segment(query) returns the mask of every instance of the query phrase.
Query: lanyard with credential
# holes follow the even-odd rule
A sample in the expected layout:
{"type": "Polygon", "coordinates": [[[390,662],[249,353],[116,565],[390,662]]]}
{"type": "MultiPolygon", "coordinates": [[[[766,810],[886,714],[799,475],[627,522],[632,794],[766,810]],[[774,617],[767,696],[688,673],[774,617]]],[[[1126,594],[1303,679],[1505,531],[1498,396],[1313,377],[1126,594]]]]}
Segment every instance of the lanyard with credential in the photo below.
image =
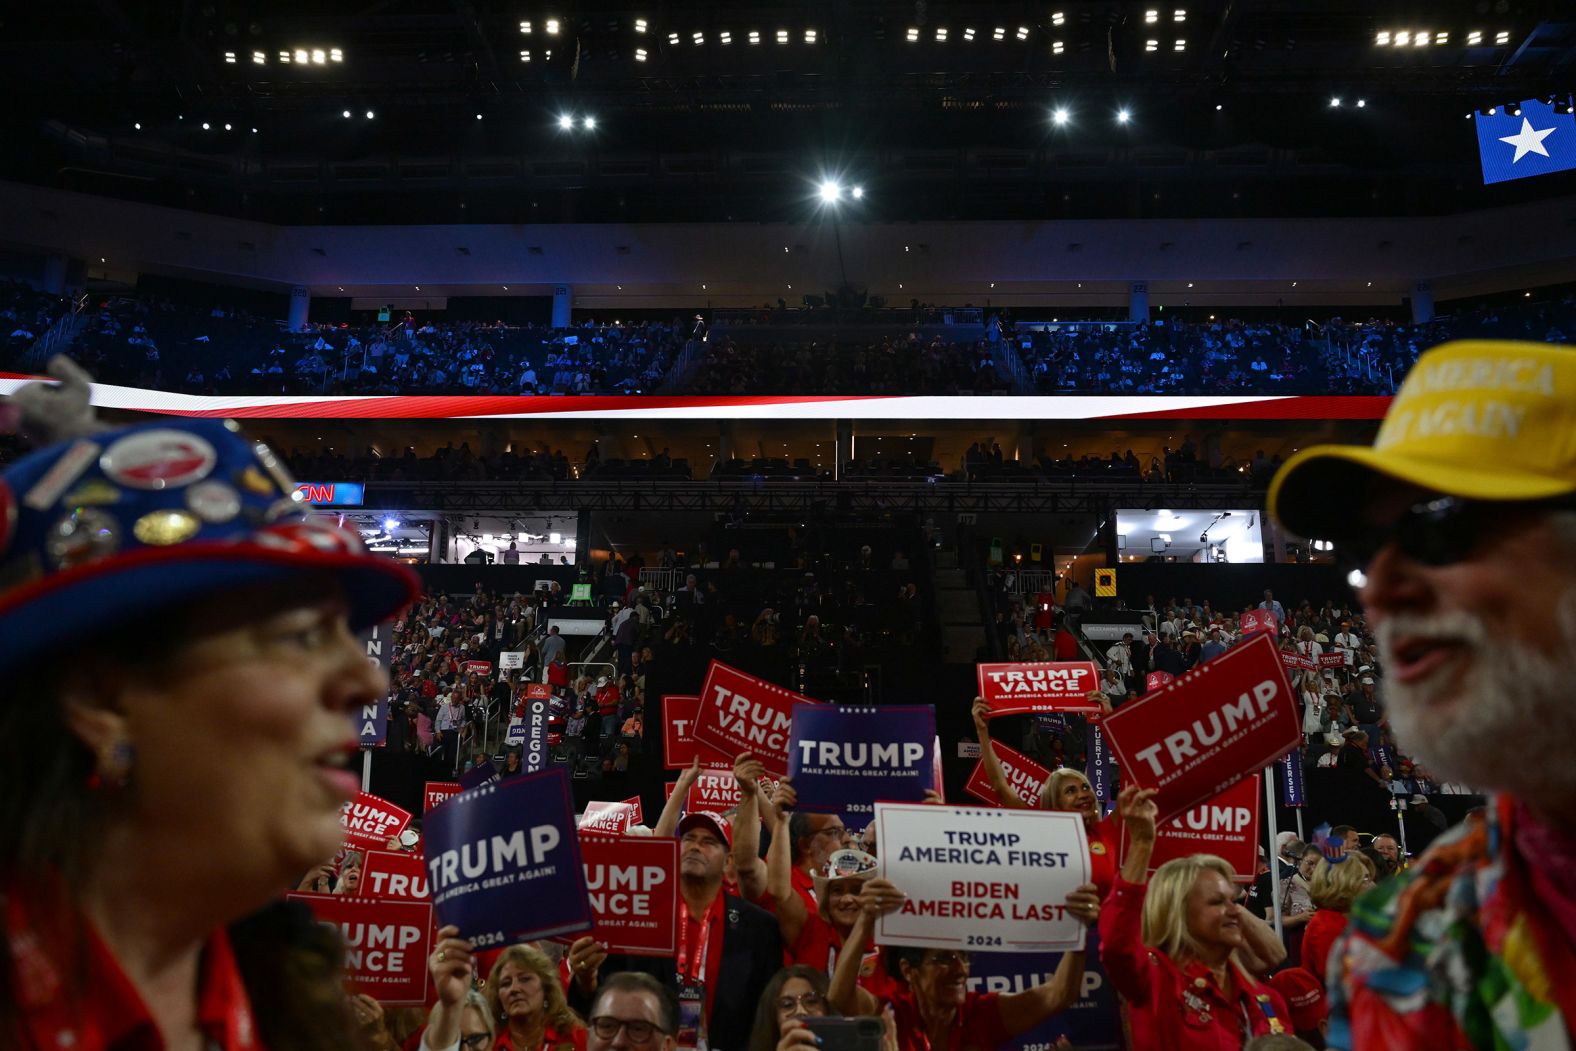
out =
{"type": "Polygon", "coordinates": [[[688,970],[689,956],[688,933],[690,923],[687,915],[680,926],[677,965],[678,975],[681,982],[703,980],[709,951],[710,934],[713,921],[721,911],[722,896],[720,892],[714,899],[701,923],[699,937],[699,946],[696,952],[695,967],[693,973],[688,970]]]}

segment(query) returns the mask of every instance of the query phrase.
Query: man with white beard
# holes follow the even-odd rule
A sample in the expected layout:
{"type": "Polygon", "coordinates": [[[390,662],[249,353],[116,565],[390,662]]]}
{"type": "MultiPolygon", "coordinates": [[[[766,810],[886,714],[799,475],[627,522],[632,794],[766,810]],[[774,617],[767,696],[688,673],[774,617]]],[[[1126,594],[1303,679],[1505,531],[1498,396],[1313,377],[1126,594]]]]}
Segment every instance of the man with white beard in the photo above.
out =
{"type": "Polygon", "coordinates": [[[1576,774],[1576,699],[1569,666],[1576,649],[1576,351],[1535,344],[1456,342],[1428,351],[1418,360],[1391,406],[1373,447],[1318,446],[1291,458],[1274,481],[1268,497],[1270,511],[1293,534],[1332,541],[1366,573],[1360,592],[1368,622],[1376,631],[1386,672],[1388,718],[1401,746],[1440,776],[1496,793],[1488,809],[1440,837],[1407,871],[1370,891],[1353,906],[1347,938],[1330,954],[1331,1048],[1397,1051],[1430,1048],[1571,1048],[1576,1015],[1576,774]]]}

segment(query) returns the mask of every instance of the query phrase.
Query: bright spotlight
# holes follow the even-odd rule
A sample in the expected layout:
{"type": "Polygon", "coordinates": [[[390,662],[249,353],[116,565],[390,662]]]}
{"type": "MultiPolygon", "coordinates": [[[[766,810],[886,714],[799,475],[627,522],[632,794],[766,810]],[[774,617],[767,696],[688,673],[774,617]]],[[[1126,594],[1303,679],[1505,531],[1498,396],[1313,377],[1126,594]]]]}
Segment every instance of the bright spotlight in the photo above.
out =
{"type": "Polygon", "coordinates": [[[475,113],[475,119],[480,122],[483,118],[483,115],[480,113],[475,113]]]}
{"type": "Polygon", "coordinates": [[[857,186],[857,185],[852,188],[851,195],[854,199],[862,199],[864,195],[864,191],[862,186],[857,186]]]}
{"type": "Polygon", "coordinates": [[[136,122],[138,123],[134,123],[134,130],[141,130],[142,126],[140,122],[136,122]]]}
{"type": "Polygon", "coordinates": [[[350,119],[352,115],[350,110],[347,109],[342,111],[342,118],[346,119],[350,119]]]}
{"type": "Polygon", "coordinates": [[[555,18],[550,18],[545,21],[545,30],[550,35],[554,35],[558,34],[560,26],[559,20],[555,18]]]}
{"type": "Polygon", "coordinates": [[[562,130],[572,130],[574,123],[573,117],[568,114],[561,114],[558,119],[558,125],[562,130]]]}
{"type": "Polygon", "coordinates": [[[375,111],[368,109],[370,110],[365,111],[365,119],[370,120],[375,119],[375,111]]]}
{"type": "Polygon", "coordinates": [[[1366,100],[1359,98],[1356,103],[1357,108],[1365,108],[1366,104],[1366,100]]]}
{"type": "Polygon", "coordinates": [[[1070,119],[1070,114],[1068,110],[1064,108],[1057,108],[1052,114],[1054,123],[1058,125],[1066,125],[1070,119]]]}
{"type": "Polygon", "coordinates": [[[819,191],[819,195],[822,201],[829,203],[834,202],[839,199],[841,192],[841,187],[836,181],[824,181],[820,186],[819,191]]]}
{"type": "Polygon", "coordinates": [[[596,117],[587,115],[583,120],[583,126],[585,130],[594,130],[597,125],[596,117]]]}
{"type": "Polygon", "coordinates": [[[1118,110],[1116,117],[1117,122],[1121,124],[1127,124],[1131,118],[1130,110],[1123,108],[1118,110]]]}
{"type": "Polygon", "coordinates": [[[383,519],[383,528],[385,532],[391,532],[400,526],[400,521],[396,518],[391,517],[383,519]]]}
{"type": "Polygon", "coordinates": [[[207,122],[203,122],[201,126],[204,131],[210,130],[210,124],[207,122]]]}
{"type": "Polygon", "coordinates": [[[1341,97],[1332,96],[1329,100],[1328,104],[1330,108],[1337,108],[1341,106],[1342,102],[1341,97]]]}
{"type": "Polygon", "coordinates": [[[224,130],[228,132],[232,130],[232,126],[229,122],[224,125],[224,130]]]}

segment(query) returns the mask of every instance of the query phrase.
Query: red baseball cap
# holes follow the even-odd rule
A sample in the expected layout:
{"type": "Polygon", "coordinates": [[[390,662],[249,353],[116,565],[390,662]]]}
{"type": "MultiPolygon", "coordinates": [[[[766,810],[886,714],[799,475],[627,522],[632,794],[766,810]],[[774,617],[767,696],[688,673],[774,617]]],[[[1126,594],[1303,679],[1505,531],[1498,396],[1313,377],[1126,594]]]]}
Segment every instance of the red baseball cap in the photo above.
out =
{"type": "Polygon", "coordinates": [[[1268,979],[1269,983],[1285,1000],[1291,1015],[1290,1020],[1293,1029],[1297,1032],[1314,1032],[1328,1015],[1328,1005],[1323,985],[1311,971],[1302,967],[1291,967],[1276,973],[1268,979]]]}
{"type": "Polygon", "coordinates": [[[702,827],[714,832],[723,843],[731,849],[732,844],[731,831],[731,824],[726,817],[716,813],[704,811],[699,811],[686,815],[680,822],[677,829],[677,837],[681,839],[691,828],[702,827]]]}

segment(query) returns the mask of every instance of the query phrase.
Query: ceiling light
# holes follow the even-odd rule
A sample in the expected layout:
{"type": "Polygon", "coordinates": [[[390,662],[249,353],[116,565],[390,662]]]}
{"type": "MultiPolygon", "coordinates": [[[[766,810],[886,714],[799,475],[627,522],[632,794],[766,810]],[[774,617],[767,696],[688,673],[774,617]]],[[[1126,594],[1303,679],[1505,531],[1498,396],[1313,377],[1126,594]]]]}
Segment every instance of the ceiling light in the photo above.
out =
{"type": "Polygon", "coordinates": [[[520,60],[525,63],[529,63],[531,60],[531,52],[528,50],[522,50],[519,52],[520,60]]]}
{"type": "Polygon", "coordinates": [[[292,61],[291,54],[289,51],[282,50],[277,54],[281,63],[289,63],[292,61]]]}
{"type": "Polygon", "coordinates": [[[326,53],[321,49],[314,49],[311,53],[311,63],[321,65],[326,63],[326,53]]]}
{"type": "Polygon", "coordinates": [[[1398,31],[1394,36],[1394,42],[1395,46],[1404,46],[1410,42],[1410,31],[1398,31]]]}
{"type": "Polygon", "coordinates": [[[1130,110],[1123,108],[1117,111],[1116,116],[1117,123],[1124,124],[1129,122],[1131,118],[1130,110]]]}
{"type": "Polygon", "coordinates": [[[1179,23],[1184,22],[1187,16],[1185,9],[1176,9],[1173,13],[1173,21],[1179,23]]]}
{"type": "Polygon", "coordinates": [[[519,29],[522,34],[531,34],[533,31],[533,25],[531,21],[527,20],[524,20],[519,23],[519,29]]]}
{"type": "Polygon", "coordinates": [[[141,130],[142,126],[140,122],[136,122],[138,123],[134,123],[134,130],[141,130]]]}
{"type": "Polygon", "coordinates": [[[1154,24],[1158,22],[1159,16],[1159,11],[1154,9],[1146,10],[1144,20],[1146,24],[1154,24]]]}
{"type": "Polygon", "coordinates": [[[1375,43],[1379,46],[1386,46],[1390,44],[1391,39],[1391,35],[1389,31],[1381,31],[1377,33],[1375,43]]]}
{"type": "Polygon", "coordinates": [[[329,58],[331,62],[338,63],[343,61],[343,54],[340,48],[332,48],[329,52],[329,58]]]}
{"type": "Polygon", "coordinates": [[[1183,52],[1186,48],[1186,39],[1177,39],[1174,44],[1174,52],[1183,52]]]}
{"type": "Polygon", "coordinates": [[[307,51],[303,49],[298,49],[294,51],[294,59],[297,64],[306,64],[309,60],[309,56],[307,51]]]}
{"type": "Polygon", "coordinates": [[[597,126],[597,121],[595,117],[588,115],[583,120],[583,128],[586,130],[594,130],[597,126]]]}
{"type": "Polygon", "coordinates": [[[759,44],[760,40],[759,32],[755,30],[750,30],[748,36],[748,42],[753,45],[759,44]]]}
{"type": "Polygon", "coordinates": [[[724,30],[719,32],[719,40],[722,45],[730,45],[732,40],[731,31],[724,30]]]}
{"type": "Polygon", "coordinates": [[[813,44],[817,42],[818,31],[813,28],[807,28],[804,32],[804,42],[807,44],[813,44]]]}
{"type": "Polygon", "coordinates": [[[1503,45],[1508,44],[1510,36],[1509,31],[1501,31],[1496,34],[1495,41],[1496,45],[1503,45]]]}
{"type": "Polygon", "coordinates": [[[678,32],[670,32],[668,39],[671,45],[678,45],[680,42],[680,38],[678,32]]]}
{"type": "Polygon", "coordinates": [[[939,42],[945,42],[948,37],[948,29],[945,27],[937,27],[935,31],[935,39],[939,42]]]}
{"type": "Polygon", "coordinates": [[[568,114],[561,114],[558,119],[558,125],[561,129],[568,130],[573,128],[574,121],[572,116],[568,114]]]}
{"type": "Polygon", "coordinates": [[[1366,104],[1366,99],[1359,98],[1356,102],[1357,108],[1365,108],[1366,104]]]}
{"type": "Polygon", "coordinates": [[[963,37],[965,41],[973,41],[975,34],[975,30],[971,27],[966,27],[963,32],[963,37]]]}
{"type": "Polygon", "coordinates": [[[232,126],[229,122],[224,125],[224,130],[228,132],[232,130],[232,126]]]}
{"type": "Polygon", "coordinates": [[[643,18],[637,18],[634,22],[634,30],[638,33],[646,33],[648,26],[647,20],[643,18]]]}
{"type": "Polygon", "coordinates": [[[1158,40],[1154,39],[1146,39],[1145,52],[1154,52],[1158,50],[1158,40]]]}
{"type": "Polygon", "coordinates": [[[560,24],[558,19],[554,18],[545,19],[545,32],[550,35],[555,35],[559,33],[560,24]]]}
{"type": "Polygon", "coordinates": [[[266,54],[261,51],[254,50],[252,53],[252,62],[255,64],[262,65],[266,65],[266,54]]]}
{"type": "Polygon", "coordinates": [[[1021,41],[1027,39],[1029,35],[1029,28],[1025,26],[1021,26],[1017,28],[1016,38],[1021,41]]]}
{"type": "Polygon", "coordinates": [[[1416,34],[1413,42],[1415,46],[1427,46],[1430,42],[1430,35],[1428,31],[1421,31],[1416,34]]]}
{"type": "Polygon", "coordinates": [[[1475,31],[1477,30],[1469,32],[1467,40],[1468,45],[1477,45],[1481,43],[1482,37],[1482,31],[1475,31]]]}
{"type": "Polygon", "coordinates": [[[1329,106],[1332,108],[1338,108],[1341,104],[1342,101],[1340,97],[1336,96],[1332,96],[1329,100],[1329,106]]]}
{"type": "Polygon", "coordinates": [[[857,186],[857,185],[852,188],[851,195],[854,199],[862,199],[864,195],[864,190],[862,186],[857,186]]]}
{"type": "Polygon", "coordinates": [[[779,29],[776,33],[776,41],[781,45],[786,45],[789,41],[789,31],[786,29],[779,29]]]}
{"type": "Polygon", "coordinates": [[[641,62],[647,61],[647,50],[640,48],[635,50],[635,60],[641,62]]]}
{"type": "Polygon", "coordinates": [[[210,130],[210,124],[207,122],[203,122],[201,126],[204,131],[210,130]]]}
{"type": "Polygon", "coordinates": [[[483,115],[480,113],[475,113],[475,119],[480,122],[483,118],[483,115]]]}
{"type": "Polygon", "coordinates": [[[1061,55],[1064,51],[1064,42],[1060,40],[1057,40],[1052,42],[1052,51],[1053,55],[1061,55]]]}
{"type": "Polygon", "coordinates": [[[1449,32],[1439,32],[1434,35],[1434,43],[1437,45],[1442,45],[1447,43],[1449,39],[1449,32]]]}
{"type": "Polygon", "coordinates": [[[1052,26],[1060,26],[1064,24],[1065,20],[1065,12],[1057,11],[1052,13],[1052,26]]]}
{"type": "Polygon", "coordinates": [[[702,45],[704,42],[704,33],[699,31],[692,33],[692,39],[695,45],[702,45]]]}
{"type": "Polygon", "coordinates": [[[1059,125],[1063,125],[1067,124],[1070,118],[1070,114],[1067,109],[1059,107],[1053,111],[1052,117],[1055,124],[1059,125]]]}
{"type": "Polygon", "coordinates": [[[840,197],[841,189],[838,183],[834,181],[828,180],[821,183],[819,189],[819,195],[821,200],[825,202],[831,202],[835,201],[840,197]]]}
{"type": "Polygon", "coordinates": [[[234,64],[236,61],[236,56],[234,51],[226,51],[223,56],[225,64],[234,64]]]}
{"type": "Polygon", "coordinates": [[[258,132],[258,128],[254,127],[250,128],[252,134],[257,134],[258,132]]]}
{"type": "Polygon", "coordinates": [[[1218,112],[1223,110],[1223,104],[1219,104],[1217,103],[1214,109],[1218,112]]]}
{"type": "Polygon", "coordinates": [[[993,32],[993,38],[998,41],[1004,40],[1006,33],[1006,29],[1003,27],[996,27],[993,32]]]}

